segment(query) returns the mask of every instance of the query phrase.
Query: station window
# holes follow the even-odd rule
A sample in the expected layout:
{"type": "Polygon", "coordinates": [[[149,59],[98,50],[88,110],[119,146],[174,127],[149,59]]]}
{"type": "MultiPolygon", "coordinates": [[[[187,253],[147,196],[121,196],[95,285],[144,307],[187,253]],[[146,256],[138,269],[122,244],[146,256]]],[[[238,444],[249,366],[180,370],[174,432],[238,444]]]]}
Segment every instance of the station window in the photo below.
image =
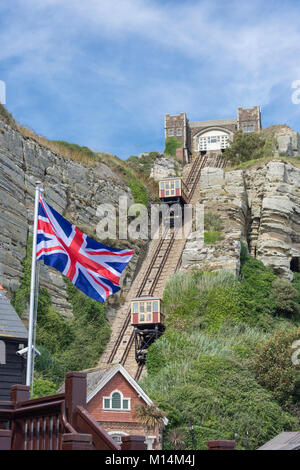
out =
{"type": "Polygon", "coordinates": [[[166,194],[167,197],[169,195],[169,191],[167,189],[166,194]]]}
{"type": "Polygon", "coordinates": [[[152,306],[151,302],[147,302],[147,312],[151,312],[151,306],[152,306]]]}
{"type": "Polygon", "coordinates": [[[153,304],[153,312],[158,312],[158,301],[154,301],[153,304]]]}
{"type": "Polygon", "coordinates": [[[178,190],[180,187],[180,182],[178,179],[175,183],[175,186],[178,190]]]}
{"type": "Polygon", "coordinates": [[[145,321],[145,317],[144,313],[141,313],[139,316],[139,320],[140,322],[144,322],[145,321]]]}
{"type": "Polygon", "coordinates": [[[145,311],[144,308],[144,304],[142,301],[140,304],[140,312],[144,312],[145,311]]]}
{"type": "Polygon", "coordinates": [[[110,396],[104,397],[103,398],[103,409],[110,410],[108,409],[115,410],[130,410],[130,398],[127,398],[123,397],[122,393],[116,390],[112,392],[110,396]]]}
{"type": "Polygon", "coordinates": [[[247,126],[243,126],[243,132],[245,133],[254,132],[254,125],[245,125],[247,126]]]}
{"type": "Polygon", "coordinates": [[[161,182],[160,185],[161,190],[164,190],[165,184],[164,186],[164,182],[161,182]]]}

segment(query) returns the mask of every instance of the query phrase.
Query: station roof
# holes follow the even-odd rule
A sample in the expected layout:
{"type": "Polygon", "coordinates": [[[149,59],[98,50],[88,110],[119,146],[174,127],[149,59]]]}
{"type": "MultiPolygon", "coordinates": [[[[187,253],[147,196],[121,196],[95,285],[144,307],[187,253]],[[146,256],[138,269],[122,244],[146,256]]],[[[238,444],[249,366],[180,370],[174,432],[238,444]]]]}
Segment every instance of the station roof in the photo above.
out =
{"type": "Polygon", "coordinates": [[[27,331],[23,323],[16,312],[7,298],[0,283],[0,337],[9,337],[14,338],[27,339],[28,335],[27,331]]]}

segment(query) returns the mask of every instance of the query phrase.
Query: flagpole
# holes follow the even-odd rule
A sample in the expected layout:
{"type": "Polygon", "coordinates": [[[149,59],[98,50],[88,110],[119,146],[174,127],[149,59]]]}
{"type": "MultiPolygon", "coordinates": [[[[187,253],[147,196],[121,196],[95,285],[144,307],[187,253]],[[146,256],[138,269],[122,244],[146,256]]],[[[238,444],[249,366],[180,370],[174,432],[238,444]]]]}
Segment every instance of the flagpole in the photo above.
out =
{"type": "Polygon", "coordinates": [[[40,194],[42,190],[40,187],[41,183],[40,181],[36,181],[35,194],[34,218],[33,233],[32,256],[31,276],[30,297],[29,323],[28,330],[28,345],[27,360],[26,381],[26,385],[30,387],[30,392],[32,391],[33,385],[33,378],[31,381],[31,376],[32,366],[34,358],[33,345],[33,330],[34,320],[35,304],[35,300],[37,301],[38,286],[36,286],[36,257],[37,235],[38,210],[40,194]]]}

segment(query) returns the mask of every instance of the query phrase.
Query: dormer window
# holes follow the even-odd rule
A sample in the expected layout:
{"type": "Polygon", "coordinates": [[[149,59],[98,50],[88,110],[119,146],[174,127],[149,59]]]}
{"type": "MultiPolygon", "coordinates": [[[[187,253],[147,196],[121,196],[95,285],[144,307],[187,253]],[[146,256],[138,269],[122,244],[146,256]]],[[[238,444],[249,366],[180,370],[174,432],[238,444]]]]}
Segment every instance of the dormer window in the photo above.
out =
{"type": "Polygon", "coordinates": [[[103,410],[107,410],[130,411],[130,405],[131,399],[129,398],[124,397],[122,393],[120,391],[116,390],[117,391],[113,391],[109,397],[103,397],[103,410]]]}

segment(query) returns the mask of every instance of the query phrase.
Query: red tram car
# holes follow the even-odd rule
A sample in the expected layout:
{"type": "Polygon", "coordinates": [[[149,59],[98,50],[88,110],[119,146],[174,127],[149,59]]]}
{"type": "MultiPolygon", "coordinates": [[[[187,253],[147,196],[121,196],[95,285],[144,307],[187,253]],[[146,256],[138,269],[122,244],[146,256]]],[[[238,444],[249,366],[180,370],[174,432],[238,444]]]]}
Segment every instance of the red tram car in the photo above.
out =
{"type": "Polygon", "coordinates": [[[188,189],[185,184],[181,177],[169,177],[159,181],[159,196],[162,202],[170,204],[173,203],[178,202],[182,204],[188,203],[188,189]]]}
{"type": "Polygon", "coordinates": [[[162,335],[165,329],[163,309],[161,299],[149,296],[143,296],[131,300],[131,323],[134,327],[135,347],[135,359],[140,364],[145,364],[146,360],[147,349],[156,339],[162,335]]]}

